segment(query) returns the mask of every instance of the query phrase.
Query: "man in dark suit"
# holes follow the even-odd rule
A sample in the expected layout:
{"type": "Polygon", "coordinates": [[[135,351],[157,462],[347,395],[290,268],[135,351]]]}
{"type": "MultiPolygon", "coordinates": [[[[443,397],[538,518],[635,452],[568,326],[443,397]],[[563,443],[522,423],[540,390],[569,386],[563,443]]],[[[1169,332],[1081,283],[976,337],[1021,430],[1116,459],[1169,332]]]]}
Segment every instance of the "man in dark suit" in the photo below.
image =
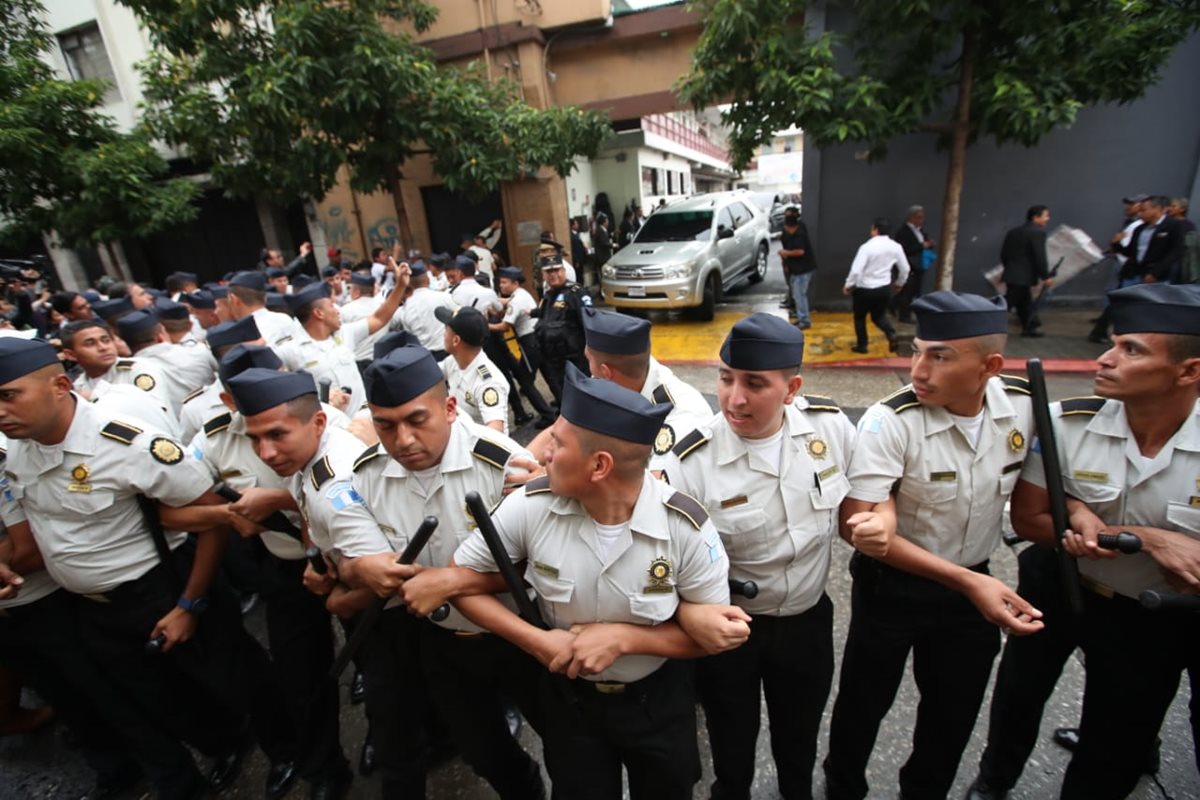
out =
{"type": "Polygon", "coordinates": [[[921,205],[913,205],[908,210],[906,221],[891,237],[903,247],[910,268],[907,280],[903,287],[893,298],[890,303],[891,309],[900,322],[911,323],[912,319],[910,309],[911,303],[922,294],[925,270],[923,262],[925,250],[933,250],[934,244],[924,232],[925,211],[921,205]]]}
{"type": "Polygon", "coordinates": [[[1050,218],[1049,209],[1043,205],[1035,205],[1028,208],[1025,224],[1009,231],[1004,240],[1001,251],[1001,260],[1003,267],[1003,279],[1007,287],[1006,299],[1010,308],[1015,309],[1022,327],[1022,337],[1040,337],[1044,335],[1033,320],[1033,287],[1041,281],[1046,289],[1053,284],[1049,271],[1046,250],[1046,227],[1050,218]]]}

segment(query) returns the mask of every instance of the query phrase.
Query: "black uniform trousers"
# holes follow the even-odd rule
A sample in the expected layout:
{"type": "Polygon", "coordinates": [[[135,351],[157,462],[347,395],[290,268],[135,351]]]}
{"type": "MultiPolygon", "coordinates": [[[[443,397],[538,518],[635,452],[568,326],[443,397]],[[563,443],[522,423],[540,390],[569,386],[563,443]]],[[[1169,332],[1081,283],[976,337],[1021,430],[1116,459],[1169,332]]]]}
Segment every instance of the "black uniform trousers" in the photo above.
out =
{"type": "Polygon", "coordinates": [[[812,780],[822,715],[830,692],[834,668],[832,632],[833,605],[824,594],[814,607],[800,614],[782,617],[753,615],[750,639],[738,649],[699,660],[696,664],[697,682],[712,749],[715,779],[710,796],[715,800],[749,800],[753,779],[762,694],[766,696],[772,754],[776,765],[780,794],[786,800],[807,800],[812,797],[812,780]]]}
{"type": "Polygon", "coordinates": [[[578,353],[553,353],[544,348],[542,352],[541,370],[542,375],[553,395],[555,404],[561,408],[562,395],[565,379],[566,363],[572,363],[586,375],[590,375],[590,369],[586,359],[581,349],[578,353]]]}
{"type": "Polygon", "coordinates": [[[0,663],[21,674],[25,681],[51,704],[81,742],[81,751],[101,782],[117,779],[132,761],[149,777],[159,798],[190,798],[203,783],[190,754],[179,741],[142,714],[138,707],[102,677],[101,667],[81,647],[77,612],[80,599],[62,589],[38,601],[0,611],[0,663]]]}
{"type": "Polygon", "coordinates": [[[1038,326],[1033,323],[1034,304],[1031,286],[1007,284],[1006,289],[1006,300],[1010,308],[1015,310],[1023,332],[1027,332],[1038,326]]]}
{"type": "Polygon", "coordinates": [[[998,669],[991,705],[987,745],[980,762],[980,777],[996,790],[1008,791],[1015,785],[1037,742],[1045,704],[1053,693],[1064,666],[1079,643],[1079,627],[1066,603],[1060,577],[1058,556],[1053,549],[1034,544],[1025,548],[1018,556],[1018,594],[1043,613],[1044,629],[1031,636],[1008,636],[998,669]]]}
{"type": "Polygon", "coordinates": [[[554,795],[569,800],[619,800],[622,796],[622,765],[627,773],[631,800],[690,800],[701,773],[697,739],[692,671],[690,663],[669,661],[641,681],[622,685],[623,692],[604,693],[586,679],[569,680],[542,670],[540,693],[545,720],[544,751],[554,795]]]}
{"type": "MultiPolygon", "coordinates": [[[[920,297],[923,291],[923,284],[926,271],[919,267],[913,267],[910,259],[910,268],[908,276],[904,285],[901,289],[889,302],[889,307],[901,322],[911,322],[912,317],[911,310],[911,304],[920,297]]],[[[922,256],[918,254],[915,258],[919,265],[922,256]]]]}
{"type": "Polygon", "coordinates": [[[350,770],[340,744],[338,687],[336,681],[328,675],[334,659],[334,640],[330,616],[322,598],[308,591],[301,582],[307,560],[285,560],[268,555],[262,566],[262,582],[270,656],[285,696],[297,739],[296,764],[298,775],[312,782],[335,778],[350,770]]]}
{"type": "Polygon", "coordinates": [[[516,416],[522,416],[525,412],[520,400],[520,394],[524,394],[536,412],[543,415],[553,415],[549,405],[534,384],[535,377],[520,359],[515,358],[505,342],[503,335],[492,332],[485,341],[485,351],[504,375],[510,386],[509,403],[516,416]]]}
{"type": "Polygon", "coordinates": [[[144,649],[155,624],[175,606],[179,593],[176,577],[190,574],[194,549],[189,541],[171,553],[177,572],[160,563],[141,577],[98,596],[83,597],[79,605],[79,621],[84,642],[109,679],[137,704],[141,712],[175,737],[214,757],[235,748],[244,734],[246,713],[258,744],[273,763],[295,760],[295,739],[277,676],[264,649],[243,629],[238,599],[218,572],[208,592],[209,606],[200,618],[193,638],[165,653],[150,655],[144,649]]]}
{"type": "MultiPolygon", "coordinates": [[[[832,716],[829,753],[824,764],[828,800],[862,800],[869,792],[865,773],[882,719],[891,707],[904,673],[907,656],[912,650],[914,679],[920,693],[912,752],[899,774],[900,795],[907,800],[942,800],[950,790],[961,757],[976,721],[999,646],[999,630],[982,616],[964,595],[856,553],[852,560],[852,615],[841,667],[839,689],[832,716]]],[[[970,569],[987,574],[987,562],[970,569]]]]}
{"type": "Polygon", "coordinates": [[[361,664],[366,690],[366,712],[370,726],[370,739],[376,750],[378,770],[381,775],[381,797],[385,800],[421,800],[426,797],[425,784],[427,739],[425,732],[428,704],[428,694],[420,664],[420,625],[424,623],[412,616],[401,606],[384,611],[363,645],[361,664]]]}
{"type": "Polygon", "coordinates": [[[421,623],[421,659],[431,700],[466,763],[505,800],[535,800],[545,795],[539,766],[509,733],[502,695],[516,702],[528,719],[539,729],[541,722],[536,705],[537,679],[541,665],[505,640],[488,634],[461,635],[430,622],[421,623]]]}
{"type": "Polygon", "coordinates": [[[886,315],[889,300],[891,296],[891,286],[884,286],[870,289],[862,288],[854,288],[851,295],[854,324],[858,347],[865,348],[868,344],[866,319],[869,314],[874,325],[882,331],[890,342],[895,338],[896,334],[886,315]]]}
{"type": "Polygon", "coordinates": [[[1061,794],[1062,800],[1102,800],[1124,798],[1134,789],[1167,711],[1176,694],[1181,674],[1186,669],[1200,635],[1200,616],[1188,611],[1148,611],[1132,599],[1118,595],[1109,598],[1085,588],[1082,645],[1086,659],[1086,682],[1079,734],[1080,742],[1066,772],[1061,794]]]}

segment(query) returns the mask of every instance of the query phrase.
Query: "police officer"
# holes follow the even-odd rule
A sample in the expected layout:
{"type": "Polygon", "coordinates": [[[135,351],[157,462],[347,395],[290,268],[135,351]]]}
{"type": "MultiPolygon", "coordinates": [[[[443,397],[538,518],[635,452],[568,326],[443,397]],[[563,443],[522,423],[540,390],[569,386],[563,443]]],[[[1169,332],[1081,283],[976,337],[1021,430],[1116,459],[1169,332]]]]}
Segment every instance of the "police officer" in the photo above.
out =
{"type": "MultiPolygon", "coordinates": [[[[182,442],[189,442],[202,429],[203,423],[218,413],[224,413],[226,404],[221,399],[222,386],[219,379],[214,379],[211,383],[185,397],[179,413],[179,424],[182,442]]],[[[248,316],[236,321],[219,323],[209,330],[206,340],[213,357],[219,362],[223,355],[238,344],[265,345],[253,317],[248,316]]]]}
{"type": "Polygon", "coordinates": [[[506,434],[508,430],[508,404],[509,386],[496,366],[481,349],[488,334],[486,319],[477,309],[465,306],[454,310],[442,307],[435,310],[436,318],[445,325],[444,348],[449,355],[439,363],[452,395],[456,398],[459,410],[467,414],[476,422],[506,434]]]}
{"type": "MultiPolygon", "coordinates": [[[[267,306],[266,276],[259,270],[237,272],[228,281],[226,302],[231,319],[238,320],[248,316],[252,316],[267,345],[279,351],[282,346],[293,340],[298,332],[298,327],[288,314],[269,310],[267,306]]],[[[280,303],[286,304],[282,296],[277,295],[280,303]]]]}
{"type": "MultiPolygon", "coordinates": [[[[1071,522],[1063,547],[1077,558],[1084,588],[1084,612],[1081,635],[1087,675],[1078,746],[1063,782],[1061,798],[1123,798],[1133,790],[1186,666],[1195,664],[1200,618],[1187,611],[1147,611],[1136,600],[1142,591],[1195,593],[1200,586],[1200,484],[1200,403],[1200,287],[1146,284],[1109,292],[1114,345],[1099,357],[1094,398],[1074,398],[1051,406],[1071,522]],[[1129,531],[1142,538],[1142,552],[1128,556],[1097,548],[1097,534],[1129,531]]],[[[1023,536],[1050,546],[1054,540],[1043,464],[1039,458],[1028,459],[1013,497],[1013,526],[1023,536]]]]}
{"type": "Polygon", "coordinates": [[[832,604],[825,592],[839,504],[849,490],[846,472],[855,439],[853,427],[831,399],[800,396],[804,334],[781,318],[757,313],[734,324],[720,351],[718,399],[722,411],[679,440],[664,468],[672,484],[693,495],[704,505],[728,552],[731,579],[756,582],[757,594],[752,598],[734,596],[734,602],[751,615],[751,636],[745,647],[698,661],[697,677],[712,746],[715,778],[711,797],[750,799],[762,693],[765,689],[780,793],[784,798],[810,798],[819,727],[833,678],[832,604]]]}
{"type": "MultiPolygon", "coordinates": [[[[511,460],[530,455],[510,439],[459,414],[455,397],[447,392],[440,369],[426,349],[404,345],[370,366],[366,377],[373,418],[381,441],[358,458],[352,485],[364,502],[349,505],[333,519],[333,542],[342,559],[338,570],[350,584],[364,583],[382,596],[394,594],[401,585],[409,611],[426,615],[450,599],[439,580],[444,570],[420,571],[422,567],[448,567],[457,546],[469,536],[475,525],[465,509],[465,493],[477,491],[489,506],[501,500],[506,472],[522,472],[511,460]],[[428,513],[438,517],[439,528],[419,556],[416,567],[396,566],[395,557],[428,513]]],[[[544,796],[539,767],[509,733],[501,694],[516,699],[537,728],[541,724],[536,712],[537,664],[516,648],[452,611],[444,620],[420,623],[420,655],[430,696],[467,763],[504,798],[531,800],[544,796]]]]}
{"type": "Polygon", "coordinates": [[[215,374],[215,365],[210,353],[205,348],[185,347],[171,343],[155,311],[138,310],[123,316],[117,323],[117,334],[126,342],[134,356],[143,361],[148,361],[156,365],[163,377],[168,401],[173,414],[177,416],[184,399],[194,391],[211,383],[215,374]]]}
{"type": "MultiPolygon", "coordinates": [[[[653,443],[669,410],[611,382],[588,378],[568,366],[562,409],[547,462],[548,472],[507,497],[493,515],[494,523],[511,560],[528,562],[527,576],[537,592],[539,609],[551,630],[542,630],[522,620],[492,595],[461,596],[455,603],[471,621],[517,644],[549,668],[576,680],[542,672],[546,760],[556,794],[571,798],[620,798],[624,765],[633,797],[690,798],[700,770],[689,664],[673,660],[705,652],[673,620],[680,603],[728,603],[727,569],[721,541],[700,503],[656,479],[645,469],[653,443]]],[[[474,533],[455,552],[455,564],[480,572],[494,572],[497,567],[480,533],[474,533]]]]}
{"type": "Polygon", "coordinates": [[[865,772],[879,727],[894,699],[910,649],[914,654],[914,677],[921,696],[910,759],[900,770],[899,787],[904,798],[945,798],[978,715],[999,643],[998,625],[1015,635],[1040,631],[1039,612],[1008,587],[988,574],[988,558],[999,544],[1005,504],[1014,487],[1033,432],[1032,409],[1026,380],[1000,376],[1007,325],[1004,299],[937,291],[912,303],[917,322],[911,385],[870,407],[862,419],[849,471],[851,490],[841,509],[842,536],[858,547],[882,544],[887,554],[875,559],[858,552],[852,561],[852,614],[831,726],[830,751],[825,763],[828,798],[861,800],[868,792],[865,772]]]}
{"type": "Polygon", "coordinates": [[[500,320],[490,322],[489,327],[497,344],[496,351],[501,358],[509,364],[507,368],[536,412],[541,415],[540,421],[544,426],[552,423],[554,412],[536,386],[535,382],[541,359],[536,336],[536,322],[530,315],[538,305],[530,293],[523,288],[524,275],[518,267],[501,267],[497,272],[497,281],[503,313],[500,320]],[[521,357],[515,359],[504,342],[510,330],[518,345],[521,357]]]}
{"type": "Polygon", "coordinates": [[[435,359],[439,361],[445,358],[446,354],[443,348],[444,326],[435,316],[435,309],[443,307],[454,309],[456,305],[447,292],[434,290],[431,286],[432,276],[428,269],[423,270],[417,269],[412,271],[410,282],[412,290],[408,297],[403,298],[398,317],[401,327],[418,338],[419,342],[434,355],[435,359]]]}
{"type": "Polygon", "coordinates": [[[548,288],[539,307],[532,315],[538,319],[537,333],[542,359],[542,374],[555,399],[555,403],[561,406],[566,364],[571,363],[586,375],[589,369],[583,353],[585,341],[581,315],[582,309],[592,305],[591,297],[581,286],[566,279],[561,253],[556,250],[539,256],[539,263],[548,288]]]}
{"type": "MultiPolygon", "coordinates": [[[[350,323],[370,316],[383,302],[384,298],[381,293],[376,293],[376,283],[370,275],[361,274],[353,277],[349,283],[349,301],[342,302],[337,288],[330,283],[331,301],[338,306],[343,324],[350,323]]],[[[384,329],[364,337],[355,344],[354,354],[361,373],[371,361],[371,355],[374,343],[388,331],[384,329]]]]}
{"type": "Polygon", "coordinates": [[[131,385],[151,396],[163,407],[170,407],[165,380],[158,366],[139,359],[118,357],[119,342],[104,324],[93,321],[76,321],[64,326],[59,335],[64,357],[79,365],[80,371],[73,384],[75,390],[91,398],[101,396],[110,385],[131,385]]]}

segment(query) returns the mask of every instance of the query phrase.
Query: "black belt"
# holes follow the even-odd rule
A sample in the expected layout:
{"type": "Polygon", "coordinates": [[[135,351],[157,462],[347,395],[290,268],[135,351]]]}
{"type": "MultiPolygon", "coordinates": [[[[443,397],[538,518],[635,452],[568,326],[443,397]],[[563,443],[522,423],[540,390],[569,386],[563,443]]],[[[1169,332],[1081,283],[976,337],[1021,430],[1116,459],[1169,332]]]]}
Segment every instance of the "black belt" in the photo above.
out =
{"type": "Polygon", "coordinates": [[[667,678],[672,671],[672,662],[667,661],[652,673],[638,680],[630,682],[606,681],[594,681],[581,678],[567,682],[579,692],[589,695],[620,696],[628,694],[644,694],[656,684],[667,678]]]}

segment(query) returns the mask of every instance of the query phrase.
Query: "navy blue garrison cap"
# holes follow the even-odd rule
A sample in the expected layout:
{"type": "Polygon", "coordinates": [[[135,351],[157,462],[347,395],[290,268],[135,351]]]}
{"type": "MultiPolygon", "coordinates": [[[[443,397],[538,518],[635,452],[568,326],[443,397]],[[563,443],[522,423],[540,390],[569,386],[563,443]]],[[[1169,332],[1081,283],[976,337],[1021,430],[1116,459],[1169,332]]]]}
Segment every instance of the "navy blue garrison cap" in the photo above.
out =
{"type": "Polygon", "coordinates": [[[1200,284],[1175,285],[1160,283],[1149,283],[1136,285],[1108,292],[1114,334],[1153,333],[1200,335],[1200,284]]]}
{"type": "Polygon", "coordinates": [[[802,332],[782,318],[762,313],[757,313],[740,320],[732,327],[720,350],[720,359],[727,366],[734,369],[753,371],[796,368],[802,364],[805,340],[802,332]]]}
{"type": "Polygon", "coordinates": [[[572,364],[568,363],[562,399],[562,416],[578,427],[625,441],[646,445],[653,444],[673,407],[671,403],[654,404],[639,394],[610,381],[587,377],[572,364]]]}
{"type": "Polygon", "coordinates": [[[266,270],[266,277],[269,279],[274,279],[282,277],[287,277],[287,273],[285,269],[277,267],[271,267],[266,270]]]}
{"type": "Polygon", "coordinates": [[[435,317],[444,324],[469,345],[476,347],[482,346],[488,331],[488,323],[480,311],[473,307],[462,307],[454,309],[444,306],[438,306],[434,311],[435,317]]]}
{"type": "Polygon", "coordinates": [[[539,254],[538,259],[538,264],[542,270],[553,269],[563,267],[563,260],[561,251],[556,250],[552,252],[548,251],[539,254]]]}
{"type": "Polygon", "coordinates": [[[1008,309],[1004,298],[998,296],[990,299],[974,294],[949,291],[938,291],[922,296],[911,304],[911,308],[916,317],[916,338],[931,341],[940,341],[1006,333],[1008,328],[1008,309]]]}
{"type": "Polygon", "coordinates": [[[0,337],[0,385],[9,383],[46,366],[60,363],[54,348],[44,341],[33,339],[25,339],[13,336],[0,337]]]}
{"type": "Polygon", "coordinates": [[[286,303],[291,310],[295,312],[322,299],[330,297],[331,291],[330,286],[324,282],[317,282],[289,295],[284,295],[286,303]]]}
{"type": "Polygon", "coordinates": [[[371,275],[366,273],[354,272],[350,278],[350,284],[366,288],[374,288],[376,284],[375,279],[371,275]]]}
{"type": "Polygon", "coordinates": [[[216,298],[212,291],[205,290],[196,290],[198,291],[181,296],[182,301],[194,309],[204,309],[213,310],[216,306],[216,298]]]}
{"type": "Polygon", "coordinates": [[[419,345],[409,344],[392,350],[381,358],[377,358],[365,371],[364,380],[368,403],[384,407],[396,407],[408,402],[438,384],[444,382],[444,375],[430,352],[419,345]]]}
{"type": "Polygon", "coordinates": [[[224,299],[228,297],[229,291],[228,286],[217,284],[209,287],[208,289],[212,294],[215,299],[224,299]]]}
{"type": "Polygon", "coordinates": [[[239,272],[233,275],[229,280],[229,286],[242,286],[261,291],[265,291],[267,283],[266,276],[260,271],[256,270],[239,272]]]}
{"type": "Polygon", "coordinates": [[[312,375],[306,372],[284,372],[252,366],[228,380],[227,387],[232,395],[239,412],[245,416],[252,416],[263,412],[306,394],[317,394],[317,387],[312,375]]]}
{"type": "Polygon", "coordinates": [[[329,264],[321,268],[320,274],[322,278],[329,278],[338,274],[340,270],[340,266],[333,264],[329,264]]]}
{"type": "Polygon", "coordinates": [[[91,304],[93,312],[98,316],[106,321],[110,322],[121,316],[134,310],[131,298],[126,296],[121,298],[93,303],[91,304]]]}
{"type": "Polygon", "coordinates": [[[480,257],[478,253],[472,249],[468,249],[459,254],[459,258],[466,258],[477,264],[480,260],[480,257]]]}
{"type": "Polygon", "coordinates": [[[144,333],[160,323],[158,315],[152,311],[144,310],[136,310],[120,318],[116,323],[117,333],[123,339],[132,338],[144,333]]]}
{"type": "Polygon", "coordinates": [[[179,279],[181,282],[186,283],[198,284],[198,275],[195,273],[181,271],[177,271],[170,276],[179,279]]]}
{"type": "Polygon", "coordinates": [[[375,342],[373,349],[373,359],[381,359],[395,349],[411,344],[420,345],[419,339],[413,334],[407,331],[397,330],[388,333],[375,342]]]}
{"type": "Polygon", "coordinates": [[[430,256],[429,261],[430,263],[439,268],[445,267],[450,260],[449,254],[444,252],[436,253],[430,256]]]}
{"type": "Polygon", "coordinates": [[[410,272],[411,276],[417,276],[428,272],[425,262],[420,259],[418,259],[410,265],[410,272]]]}
{"type": "Polygon", "coordinates": [[[649,321],[623,314],[584,307],[582,315],[582,321],[586,339],[586,345],[594,351],[616,355],[632,355],[645,353],[650,350],[650,331],[651,325],[649,321]]]}
{"type": "Polygon", "coordinates": [[[278,371],[283,365],[281,360],[271,348],[261,345],[249,345],[240,342],[231,348],[221,357],[218,372],[220,381],[227,385],[232,378],[251,368],[258,368],[278,371]]]}
{"type": "Polygon", "coordinates": [[[208,329],[206,339],[211,349],[215,350],[221,347],[262,339],[261,334],[253,316],[247,316],[238,320],[220,323],[208,329]]]}
{"type": "Polygon", "coordinates": [[[318,279],[311,275],[302,273],[296,276],[291,282],[291,284],[294,290],[298,290],[314,284],[318,279]]]}
{"type": "Polygon", "coordinates": [[[144,290],[149,294],[156,299],[169,299],[168,293],[164,290],[151,287],[144,287],[144,290]]]}
{"type": "Polygon", "coordinates": [[[179,320],[185,320],[189,318],[189,311],[185,305],[163,298],[157,298],[153,307],[153,311],[162,319],[179,320]]]}
{"type": "Polygon", "coordinates": [[[523,282],[525,277],[523,272],[520,268],[512,266],[508,266],[499,268],[496,273],[498,278],[505,278],[519,282],[523,282]]]}
{"type": "Polygon", "coordinates": [[[464,253],[457,256],[452,262],[447,265],[446,269],[456,269],[461,271],[468,275],[473,275],[476,267],[476,261],[468,256],[464,253]]]}
{"type": "Polygon", "coordinates": [[[270,291],[266,293],[265,304],[266,308],[275,311],[290,313],[290,308],[286,296],[277,292],[270,291]]]}

